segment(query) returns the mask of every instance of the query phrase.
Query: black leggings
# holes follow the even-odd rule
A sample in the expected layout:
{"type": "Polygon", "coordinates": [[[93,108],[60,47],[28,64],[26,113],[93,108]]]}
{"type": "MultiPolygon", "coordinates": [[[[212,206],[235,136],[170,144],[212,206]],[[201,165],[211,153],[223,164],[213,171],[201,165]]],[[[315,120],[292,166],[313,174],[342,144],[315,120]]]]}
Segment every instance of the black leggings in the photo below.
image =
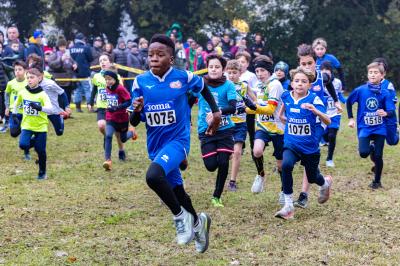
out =
{"type": "Polygon", "coordinates": [[[327,158],[326,160],[328,161],[333,159],[333,156],[336,144],[336,140],[338,129],[334,128],[328,128],[328,130],[324,133],[323,137],[326,143],[327,141],[329,145],[328,148],[328,153],[327,158]]]}
{"type": "Polygon", "coordinates": [[[165,172],[163,168],[159,164],[152,162],[148,169],[146,176],[146,181],[148,185],[160,198],[168,207],[174,215],[178,215],[181,211],[181,205],[187,211],[193,215],[194,219],[194,223],[196,223],[198,218],[195,210],[193,207],[191,200],[189,196],[185,191],[182,185],[175,186],[174,188],[171,187],[166,178],[165,172]]]}
{"type": "Polygon", "coordinates": [[[246,117],[247,130],[248,132],[250,144],[251,150],[251,154],[254,161],[253,149],[254,145],[255,133],[255,115],[253,114],[247,114],[246,117]]]}
{"type": "Polygon", "coordinates": [[[369,155],[373,161],[375,165],[375,179],[374,181],[378,183],[381,181],[381,176],[383,168],[383,152],[385,141],[385,137],[386,136],[373,134],[367,137],[360,137],[359,140],[359,153],[362,158],[367,158],[369,155]],[[372,141],[373,145],[370,145],[372,141]]]}
{"type": "MultiPolygon", "coordinates": [[[[230,153],[224,152],[217,152],[216,154],[208,157],[203,158],[204,163],[208,171],[213,172],[217,169],[218,169],[217,177],[214,191],[213,196],[214,197],[220,198],[222,194],[227,177],[228,176],[229,164],[230,153]]],[[[212,142],[211,145],[215,145],[212,142]]],[[[207,143],[203,146],[208,145],[207,143]]]]}

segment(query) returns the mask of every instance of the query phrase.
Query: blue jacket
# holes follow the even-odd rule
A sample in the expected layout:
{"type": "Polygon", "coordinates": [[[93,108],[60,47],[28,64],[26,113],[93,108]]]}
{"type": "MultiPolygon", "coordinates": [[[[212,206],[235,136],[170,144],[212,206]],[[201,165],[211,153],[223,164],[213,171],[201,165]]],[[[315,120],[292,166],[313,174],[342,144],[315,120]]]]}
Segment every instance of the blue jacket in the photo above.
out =
{"type": "Polygon", "coordinates": [[[43,59],[44,57],[43,46],[39,46],[39,45],[33,43],[29,43],[29,45],[25,50],[25,58],[27,59],[29,55],[34,53],[41,57],[43,59]]]}
{"type": "Polygon", "coordinates": [[[93,58],[91,50],[89,46],[85,45],[85,43],[79,40],[75,40],[75,45],[71,48],[70,49],[70,53],[73,60],[77,63],[78,67],[76,71],[77,71],[77,77],[80,78],[85,78],[90,77],[91,72],[90,69],[90,64],[92,60],[93,62],[93,58]]]}

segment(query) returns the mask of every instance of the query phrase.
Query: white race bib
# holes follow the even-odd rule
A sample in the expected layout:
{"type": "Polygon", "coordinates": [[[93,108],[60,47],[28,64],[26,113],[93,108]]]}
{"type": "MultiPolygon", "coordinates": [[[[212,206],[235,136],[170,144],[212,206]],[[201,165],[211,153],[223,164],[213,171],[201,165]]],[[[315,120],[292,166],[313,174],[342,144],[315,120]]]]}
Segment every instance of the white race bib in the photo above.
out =
{"type": "Polygon", "coordinates": [[[311,129],[310,124],[298,124],[288,123],[288,134],[292,135],[301,136],[310,136],[311,134],[311,129]]]}
{"type": "MultiPolygon", "coordinates": [[[[23,106],[23,111],[25,115],[32,116],[37,116],[39,115],[39,111],[35,109],[34,109],[30,106],[28,105],[33,101],[24,100],[23,103],[24,103],[23,106]]],[[[41,104],[38,102],[34,102],[39,105],[41,104]]]]}
{"type": "Polygon", "coordinates": [[[155,104],[146,104],[144,108],[145,112],[146,120],[147,125],[152,127],[167,126],[176,123],[177,119],[176,118],[175,108],[174,110],[173,102],[167,102],[169,103],[155,104]]]}
{"type": "Polygon", "coordinates": [[[221,121],[219,127],[223,127],[228,125],[229,123],[228,117],[223,115],[221,117],[221,121]]]}
{"type": "Polygon", "coordinates": [[[106,97],[107,101],[107,104],[108,108],[113,107],[119,106],[118,105],[118,96],[116,95],[112,95],[108,94],[106,97]]]}
{"type": "Polygon", "coordinates": [[[106,90],[104,89],[99,89],[98,91],[100,100],[103,101],[107,101],[107,97],[106,90]]]}
{"type": "Polygon", "coordinates": [[[364,118],[364,122],[366,125],[373,126],[378,125],[383,123],[383,120],[381,116],[365,116],[364,118]]]}

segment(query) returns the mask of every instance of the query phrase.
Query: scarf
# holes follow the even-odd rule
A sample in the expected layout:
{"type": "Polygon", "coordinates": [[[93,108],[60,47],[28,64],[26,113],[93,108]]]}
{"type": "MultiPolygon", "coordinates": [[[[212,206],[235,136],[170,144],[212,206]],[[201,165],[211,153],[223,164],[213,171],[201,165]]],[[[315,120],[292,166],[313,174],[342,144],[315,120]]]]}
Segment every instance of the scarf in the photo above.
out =
{"type": "Polygon", "coordinates": [[[375,93],[379,93],[377,94],[381,93],[381,84],[373,84],[369,82],[367,84],[369,89],[373,92],[375,93]]]}
{"type": "Polygon", "coordinates": [[[204,80],[207,85],[215,88],[220,86],[224,84],[226,81],[227,80],[225,75],[221,75],[223,76],[217,79],[212,79],[208,76],[210,75],[205,75],[204,78],[204,80]]]}

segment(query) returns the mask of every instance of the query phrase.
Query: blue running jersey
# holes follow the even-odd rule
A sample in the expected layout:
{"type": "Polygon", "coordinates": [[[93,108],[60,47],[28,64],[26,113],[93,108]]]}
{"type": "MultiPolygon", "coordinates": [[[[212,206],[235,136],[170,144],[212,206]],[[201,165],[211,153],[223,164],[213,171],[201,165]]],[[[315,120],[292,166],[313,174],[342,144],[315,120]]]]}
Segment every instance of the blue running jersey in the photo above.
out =
{"type": "MultiPolygon", "coordinates": [[[[229,105],[229,100],[236,100],[237,98],[235,86],[231,81],[227,80],[225,83],[218,87],[214,87],[208,86],[209,89],[214,97],[216,104],[221,109],[229,105]]],[[[208,126],[206,121],[207,113],[211,112],[209,105],[202,96],[202,95],[198,93],[194,95],[199,98],[198,107],[199,105],[198,120],[198,134],[203,133],[207,130],[208,126]]],[[[235,126],[231,119],[231,115],[221,115],[221,122],[218,130],[224,130],[235,126]]]]}
{"type": "Polygon", "coordinates": [[[386,136],[386,126],[384,122],[383,117],[377,115],[377,109],[383,109],[386,111],[395,111],[395,106],[388,90],[382,88],[380,93],[373,92],[369,89],[368,84],[364,84],[353,90],[349,96],[347,101],[352,105],[357,102],[358,103],[357,116],[357,123],[358,137],[367,137],[372,134],[382,135],[386,136]]]}
{"type": "Polygon", "coordinates": [[[318,70],[316,70],[316,78],[314,82],[311,85],[310,91],[314,93],[322,100],[324,105],[327,106],[327,102],[325,96],[326,96],[324,88],[324,85],[322,72],[321,72],[318,70]]]}
{"type": "Polygon", "coordinates": [[[321,126],[317,121],[317,116],[309,110],[302,108],[302,104],[309,103],[314,105],[321,112],[325,113],[326,109],[320,98],[316,94],[308,92],[307,96],[303,97],[297,101],[293,98],[291,91],[286,91],[280,96],[285,107],[285,111],[286,121],[284,137],[284,148],[287,148],[303,154],[311,154],[319,152],[319,136],[316,128],[321,126]]]}
{"type": "Polygon", "coordinates": [[[202,78],[190,72],[176,69],[171,67],[163,77],[161,78],[148,71],[136,77],[132,89],[133,98],[143,96],[144,100],[144,106],[141,113],[142,121],[146,122],[147,138],[147,147],[150,160],[156,156],[158,151],[173,140],[178,140],[182,141],[187,151],[189,151],[190,145],[190,114],[191,110],[188,101],[188,95],[191,91],[198,94],[204,88],[204,83],[202,78]]]}
{"type": "Polygon", "coordinates": [[[316,69],[319,70],[321,64],[325,61],[329,61],[333,68],[337,69],[341,67],[341,63],[340,62],[334,55],[330,54],[325,54],[323,57],[319,58],[317,58],[316,63],[316,69]]]}
{"type": "MultiPolygon", "coordinates": [[[[392,100],[393,100],[394,105],[397,105],[397,97],[395,89],[392,83],[386,79],[383,79],[381,83],[381,89],[386,89],[388,90],[392,100]]],[[[394,116],[393,116],[389,118],[384,118],[385,123],[388,125],[397,125],[397,116],[395,111],[394,116]]]]}

